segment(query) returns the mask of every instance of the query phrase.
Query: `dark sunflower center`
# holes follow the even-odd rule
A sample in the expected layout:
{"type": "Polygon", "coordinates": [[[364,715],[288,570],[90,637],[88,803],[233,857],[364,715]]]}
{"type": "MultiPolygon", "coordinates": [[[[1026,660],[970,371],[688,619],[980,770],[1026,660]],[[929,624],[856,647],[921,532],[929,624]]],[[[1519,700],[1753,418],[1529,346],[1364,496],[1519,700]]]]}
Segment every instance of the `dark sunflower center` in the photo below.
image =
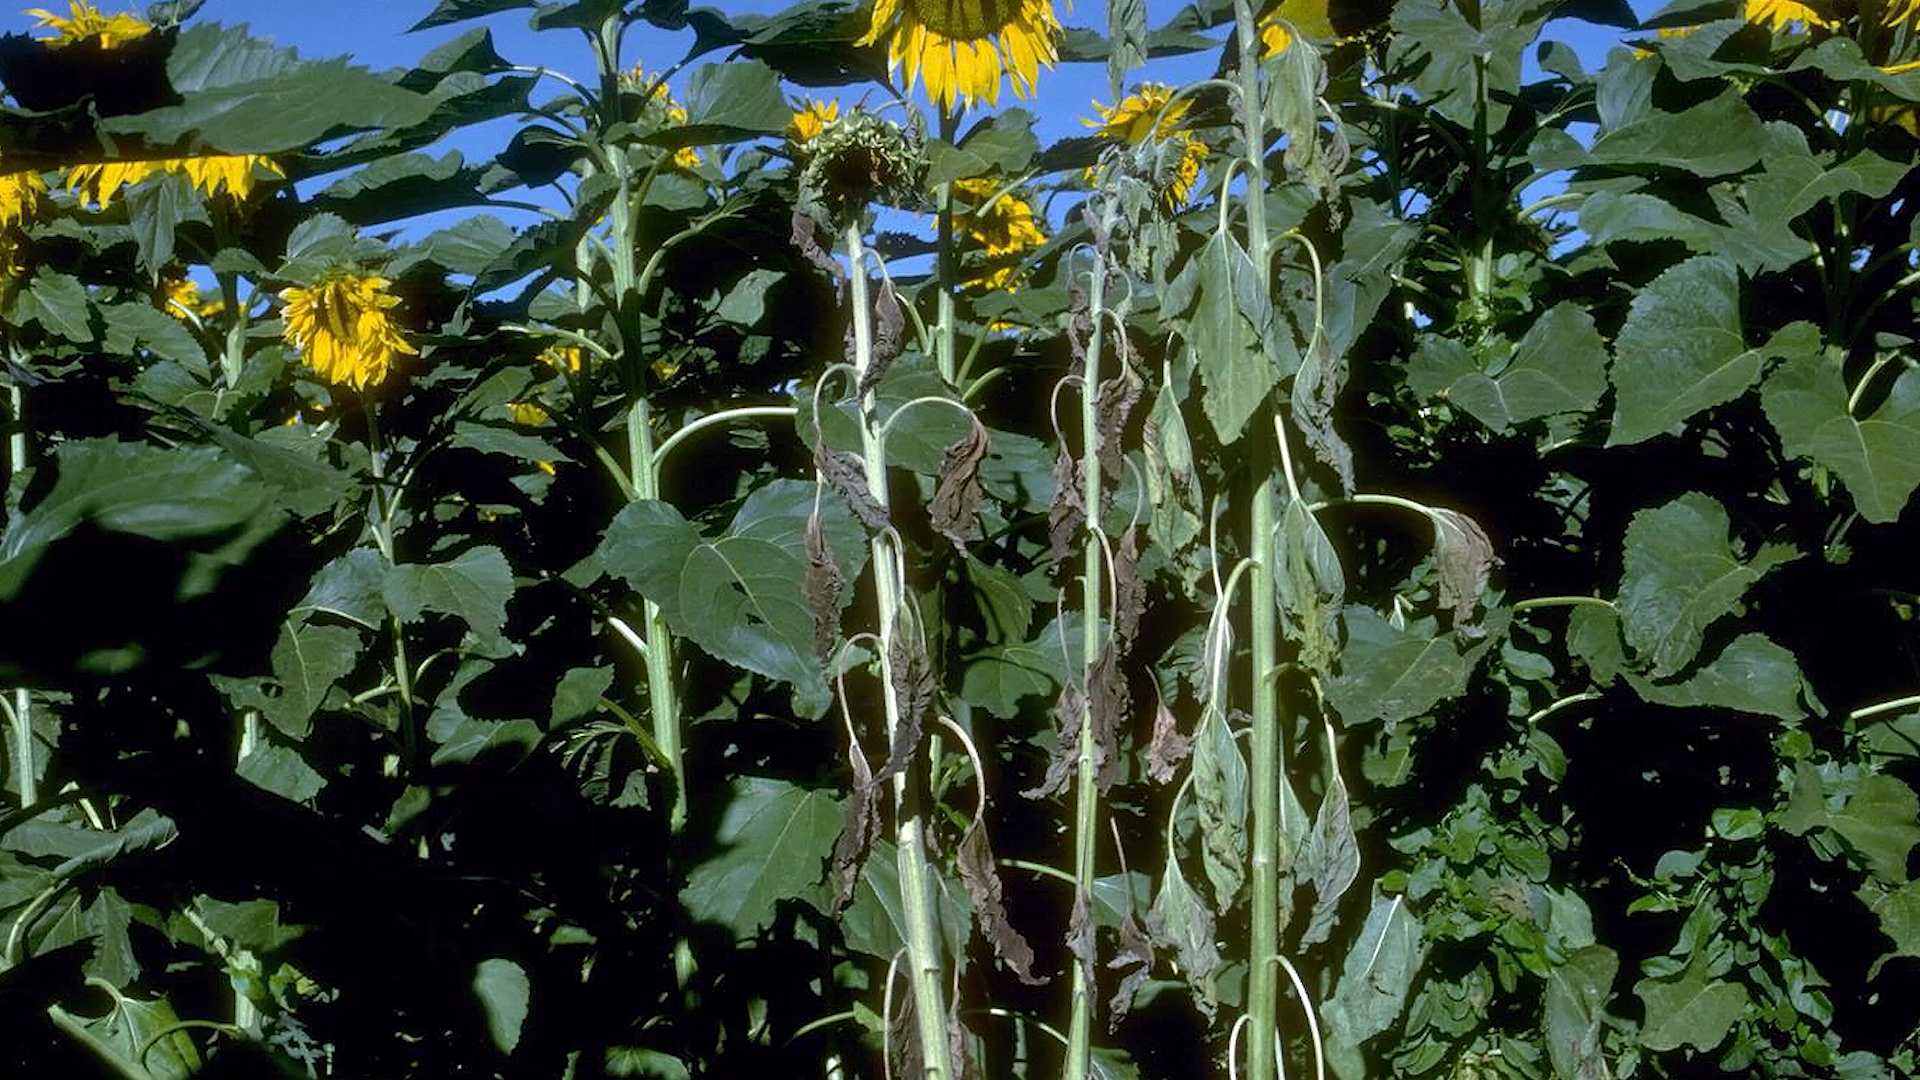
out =
{"type": "Polygon", "coordinates": [[[912,21],[951,40],[974,41],[986,38],[1006,28],[1014,19],[1019,7],[1019,0],[907,0],[906,6],[912,21]]]}

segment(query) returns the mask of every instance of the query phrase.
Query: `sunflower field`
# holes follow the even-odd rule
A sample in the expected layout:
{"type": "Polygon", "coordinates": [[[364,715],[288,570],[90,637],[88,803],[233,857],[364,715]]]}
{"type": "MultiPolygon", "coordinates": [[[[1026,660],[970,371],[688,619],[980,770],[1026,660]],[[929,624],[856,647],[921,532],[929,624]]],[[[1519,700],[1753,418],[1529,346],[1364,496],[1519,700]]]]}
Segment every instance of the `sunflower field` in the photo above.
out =
{"type": "Polygon", "coordinates": [[[438,0],[418,25],[458,32],[402,71],[306,57],[172,0],[133,13],[75,0],[0,43],[0,303],[6,488],[0,583],[0,1076],[1212,1080],[1920,1076],[1920,386],[1920,5],[1913,0],[1678,0],[1642,24],[1622,0],[1209,1],[1072,10],[1048,0],[807,0],[769,16],[656,0],[438,0]],[[485,17],[507,13],[568,44],[561,68],[504,56],[485,17]],[[1613,26],[1622,42],[1596,71],[1554,37],[1563,18],[1613,26]],[[447,142],[491,123],[514,131],[498,155],[471,161],[447,142]],[[1074,66],[1110,91],[1082,104],[1049,87],[1074,66]],[[693,42],[685,55],[637,55],[656,30],[693,42]],[[1087,124],[1042,145],[1040,108],[1087,124]],[[1207,77],[1155,82],[1162,59],[1207,77]]]}

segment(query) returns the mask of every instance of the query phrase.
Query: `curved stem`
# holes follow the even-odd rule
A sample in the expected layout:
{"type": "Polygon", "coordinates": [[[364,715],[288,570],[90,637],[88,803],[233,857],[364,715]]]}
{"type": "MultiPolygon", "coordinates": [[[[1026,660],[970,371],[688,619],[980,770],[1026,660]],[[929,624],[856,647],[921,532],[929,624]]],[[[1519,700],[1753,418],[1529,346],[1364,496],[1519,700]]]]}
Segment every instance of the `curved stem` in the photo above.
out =
{"type": "Polygon", "coordinates": [[[1847,716],[1849,720],[1857,721],[1881,715],[1920,707],[1920,695],[1913,695],[1871,705],[1850,711],[1847,716]]]}
{"type": "Polygon", "coordinates": [[[774,418],[783,417],[790,418],[796,415],[797,409],[793,406],[750,406],[731,409],[707,415],[690,422],[675,432],[660,444],[654,452],[653,462],[656,472],[663,471],[665,461],[672,451],[693,434],[711,427],[731,422],[761,417],[774,418]]]}
{"type": "Polygon", "coordinates": [[[1532,598],[1514,603],[1511,609],[1516,614],[1532,610],[1555,607],[1589,606],[1603,608],[1609,610],[1618,610],[1613,602],[1596,597],[1582,596],[1551,596],[1532,598]]]}

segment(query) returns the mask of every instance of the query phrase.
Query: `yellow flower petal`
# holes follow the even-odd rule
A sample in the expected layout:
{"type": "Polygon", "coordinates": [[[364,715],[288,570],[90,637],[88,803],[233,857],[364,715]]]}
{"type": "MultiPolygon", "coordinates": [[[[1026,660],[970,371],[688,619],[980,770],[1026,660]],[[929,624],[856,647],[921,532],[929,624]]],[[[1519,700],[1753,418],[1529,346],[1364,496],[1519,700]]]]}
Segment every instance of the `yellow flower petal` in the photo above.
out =
{"type": "Polygon", "coordinates": [[[54,30],[51,35],[41,35],[40,39],[59,47],[96,39],[102,48],[110,50],[142,38],[153,29],[153,25],[135,15],[122,13],[109,16],[102,14],[96,6],[86,0],[70,0],[68,16],[63,18],[45,9],[29,9],[25,14],[35,17],[37,28],[54,30]]]}
{"type": "Polygon", "coordinates": [[[330,382],[362,389],[384,382],[398,354],[417,355],[417,349],[405,340],[388,313],[400,300],[386,292],[390,282],[379,276],[348,273],[326,279],[309,288],[290,287],[279,294],[284,303],[284,339],[301,353],[309,366],[330,382]]]}
{"type": "Polygon", "coordinates": [[[901,68],[907,89],[924,80],[930,99],[948,113],[979,100],[996,104],[1004,76],[1011,76],[1015,93],[1030,99],[1036,90],[1038,69],[1057,61],[1057,40],[1062,30],[1050,0],[876,0],[868,29],[857,44],[868,45],[887,37],[889,68],[901,68]]]}

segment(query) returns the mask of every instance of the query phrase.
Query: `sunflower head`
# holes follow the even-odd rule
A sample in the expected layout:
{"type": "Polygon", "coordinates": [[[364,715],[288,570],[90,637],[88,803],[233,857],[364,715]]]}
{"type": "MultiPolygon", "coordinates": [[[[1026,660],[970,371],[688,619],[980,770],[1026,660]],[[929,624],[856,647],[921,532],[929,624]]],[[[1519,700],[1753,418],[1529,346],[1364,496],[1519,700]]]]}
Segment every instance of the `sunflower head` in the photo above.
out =
{"type": "Polygon", "coordinates": [[[0,174],[0,228],[23,224],[36,213],[47,190],[45,183],[38,172],[30,171],[18,171],[0,174]]]}
{"type": "Polygon", "coordinates": [[[839,119],[839,104],[837,100],[824,102],[809,99],[800,103],[794,110],[786,133],[789,142],[797,149],[803,149],[839,119]]]}
{"type": "Polygon", "coordinates": [[[579,345],[554,345],[546,348],[539,354],[539,361],[563,373],[577,374],[584,369],[584,353],[579,345]]]}
{"type": "Polygon", "coordinates": [[[1838,22],[1825,11],[1828,5],[1818,0],[1807,2],[1800,0],[1746,0],[1742,16],[1750,23],[1766,27],[1775,32],[1803,29],[1825,29],[1837,26],[1838,22]]]}
{"type": "Polygon", "coordinates": [[[332,275],[307,288],[289,287],[279,294],[284,303],[285,341],[298,350],[307,364],[330,383],[348,385],[361,390],[384,382],[398,354],[417,355],[417,349],[405,340],[389,313],[400,301],[388,292],[389,280],[375,275],[349,272],[332,275]]]}
{"type": "Polygon", "coordinates": [[[930,98],[948,114],[980,98],[997,105],[1003,75],[1010,77],[1017,95],[1032,98],[1040,65],[1052,66],[1058,59],[1057,40],[1062,30],[1050,0],[875,0],[869,27],[857,44],[867,46],[887,36],[889,69],[904,66],[907,90],[924,77],[930,98]]]}
{"type": "Polygon", "coordinates": [[[203,297],[198,284],[186,276],[170,277],[162,278],[161,287],[164,308],[168,314],[181,319],[205,319],[218,314],[224,309],[224,302],[218,298],[210,299],[203,297]]]}
{"type": "Polygon", "coordinates": [[[1095,101],[1094,108],[1100,118],[1096,120],[1082,120],[1083,124],[1096,129],[1096,137],[1127,145],[1138,145],[1155,138],[1167,138],[1179,129],[1191,106],[1191,100],[1183,98],[1169,107],[1173,92],[1171,87],[1158,83],[1146,83],[1139,90],[1110,107],[1095,101]]]}
{"type": "Polygon", "coordinates": [[[1046,237],[1037,224],[1030,204],[1009,192],[1000,192],[997,181],[985,178],[955,180],[953,187],[955,195],[970,207],[954,214],[954,230],[971,247],[980,252],[980,265],[965,276],[962,284],[991,291],[1009,287],[1018,275],[1020,258],[1046,243],[1046,237]]]}
{"type": "MultiPolygon", "coordinates": [[[[686,126],[690,117],[687,110],[673,98],[664,81],[656,82],[656,77],[646,72],[643,66],[638,65],[620,75],[621,90],[634,95],[647,95],[639,102],[639,117],[646,126],[653,129],[662,129],[686,126]]],[[[675,149],[671,160],[675,167],[690,170],[696,168],[702,163],[699,153],[692,145],[675,149]]]]}
{"type": "Polygon", "coordinates": [[[127,13],[103,14],[96,5],[85,0],[70,0],[68,16],[62,17],[44,9],[30,9],[24,13],[36,18],[36,28],[52,30],[50,34],[39,35],[40,39],[57,47],[97,40],[101,48],[110,50],[142,38],[154,29],[153,25],[140,17],[127,13]]]}
{"type": "Polygon", "coordinates": [[[920,203],[920,183],[925,171],[924,147],[919,137],[865,110],[855,109],[829,126],[808,145],[809,156],[800,178],[800,204],[825,211],[826,218],[836,222],[876,201],[893,205],[914,206],[920,203]]]}
{"type": "Polygon", "coordinates": [[[262,176],[281,178],[286,174],[271,159],[258,155],[209,155],[192,158],[114,161],[72,166],[67,170],[65,187],[76,194],[82,207],[102,210],[122,188],[131,187],[155,175],[170,173],[185,176],[195,189],[208,198],[223,194],[237,202],[245,202],[262,176]]]}

